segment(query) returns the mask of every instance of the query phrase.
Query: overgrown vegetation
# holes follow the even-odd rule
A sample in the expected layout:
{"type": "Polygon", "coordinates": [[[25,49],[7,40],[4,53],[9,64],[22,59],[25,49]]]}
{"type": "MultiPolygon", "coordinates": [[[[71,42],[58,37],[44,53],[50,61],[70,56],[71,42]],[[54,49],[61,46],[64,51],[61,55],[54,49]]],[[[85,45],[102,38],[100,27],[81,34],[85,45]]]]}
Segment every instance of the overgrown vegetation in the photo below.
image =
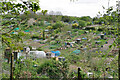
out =
{"type": "Polygon", "coordinates": [[[48,78],[46,79],[53,78],[57,78],[61,79],[66,78],[77,78],[78,76],[77,70],[80,66],[82,71],[80,73],[82,76],[82,78],[108,78],[112,76],[114,78],[118,78],[118,68],[119,64],[117,63],[119,59],[118,57],[119,43],[119,25],[117,21],[119,21],[117,11],[113,11],[113,9],[111,6],[108,10],[107,8],[105,15],[104,13],[100,18],[96,17],[92,18],[89,16],[75,17],[59,15],[46,15],[47,11],[48,10],[42,10],[42,14],[35,13],[40,9],[38,3],[24,1],[23,4],[18,3],[6,2],[1,3],[2,5],[2,16],[4,20],[1,23],[1,27],[2,27],[0,32],[1,34],[3,51],[7,50],[5,49],[9,49],[13,52],[6,52],[7,54],[10,53],[9,57],[4,57],[9,60],[12,55],[12,53],[16,51],[16,50],[20,50],[17,52],[19,52],[24,55],[15,60],[16,59],[13,60],[14,66],[10,67],[10,61],[6,62],[4,61],[7,61],[3,59],[3,61],[2,65],[4,72],[9,71],[6,73],[2,73],[4,79],[5,78],[9,78],[10,74],[9,70],[13,70],[13,78],[48,78]],[[27,52],[24,52],[24,47],[29,47],[31,52],[32,51],[44,51],[45,53],[53,51],[59,51],[62,53],[58,56],[53,57],[55,58],[48,58],[50,59],[44,58],[27,58],[27,52]],[[90,72],[91,71],[92,75],[91,77],[86,74],[90,72]],[[61,57],[66,59],[65,60],[59,59],[57,58],[61,57]],[[23,14],[19,13],[22,12],[23,14]]]}

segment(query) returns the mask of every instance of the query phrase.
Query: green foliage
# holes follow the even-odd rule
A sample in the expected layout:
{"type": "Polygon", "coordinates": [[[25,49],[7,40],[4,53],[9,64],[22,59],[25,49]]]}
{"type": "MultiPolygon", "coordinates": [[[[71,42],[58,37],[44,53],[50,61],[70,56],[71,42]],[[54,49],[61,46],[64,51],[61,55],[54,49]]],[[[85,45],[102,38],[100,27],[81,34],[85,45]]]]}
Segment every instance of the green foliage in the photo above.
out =
{"type": "Polygon", "coordinates": [[[18,79],[21,78],[39,78],[38,74],[37,76],[37,70],[36,72],[37,68],[33,66],[36,65],[37,63],[37,61],[32,61],[34,60],[27,59],[23,61],[20,60],[24,58],[25,57],[20,57],[16,62],[15,64],[14,77],[18,79]]]}
{"type": "Polygon", "coordinates": [[[63,78],[67,78],[68,71],[69,67],[69,65],[67,61],[60,61],[51,60],[47,61],[39,66],[37,72],[38,73],[42,75],[46,75],[45,74],[49,76],[47,77],[54,78],[56,79],[56,78],[60,79],[63,78]]]}
{"type": "Polygon", "coordinates": [[[98,28],[98,31],[103,31],[105,29],[103,28],[98,28]]]}
{"type": "Polygon", "coordinates": [[[81,20],[77,21],[79,22],[79,26],[81,27],[85,27],[87,25],[85,21],[81,20]]]}
{"type": "Polygon", "coordinates": [[[2,78],[10,78],[8,74],[6,74],[2,73],[1,76],[2,74],[2,78]]]}
{"type": "Polygon", "coordinates": [[[40,38],[39,35],[34,34],[34,35],[30,37],[33,39],[39,39],[40,38]]]}
{"type": "Polygon", "coordinates": [[[56,34],[62,31],[60,30],[62,29],[58,28],[54,30],[55,35],[56,34]]]}
{"type": "Polygon", "coordinates": [[[45,40],[45,31],[43,29],[43,40],[45,40]]]}
{"type": "Polygon", "coordinates": [[[44,22],[43,21],[39,21],[35,23],[37,24],[35,25],[40,26],[44,26],[44,22]]]}
{"type": "Polygon", "coordinates": [[[74,54],[70,54],[67,58],[68,60],[71,64],[75,64],[75,63],[79,62],[80,58],[78,55],[74,54]]]}
{"type": "Polygon", "coordinates": [[[39,51],[43,51],[40,46],[39,48],[36,49],[39,51]]]}
{"type": "Polygon", "coordinates": [[[62,21],[66,22],[70,22],[71,21],[69,16],[62,16],[62,21]]]}
{"type": "Polygon", "coordinates": [[[86,27],[85,30],[95,30],[95,27],[86,27]]]}
{"type": "Polygon", "coordinates": [[[79,30],[77,29],[73,29],[73,32],[77,32],[79,30]]]}
{"type": "Polygon", "coordinates": [[[76,23],[75,23],[73,24],[72,25],[73,30],[74,29],[79,27],[80,26],[76,23]]]}
{"type": "Polygon", "coordinates": [[[33,47],[29,46],[31,52],[32,49],[32,48],[33,47]]]}
{"type": "Polygon", "coordinates": [[[92,22],[87,22],[87,26],[88,26],[92,25],[92,22]]]}
{"type": "Polygon", "coordinates": [[[50,44],[52,45],[56,44],[56,41],[51,41],[50,44]]]}
{"type": "Polygon", "coordinates": [[[43,15],[44,15],[49,11],[46,10],[42,10],[43,15]]]}
{"type": "MultiPolygon", "coordinates": [[[[69,76],[72,78],[78,78],[78,72],[75,73],[75,71],[71,71],[69,76]]],[[[87,78],[87,74],[83,71],[80,71],[81,78],[84,78],[82,79],[87,78]]]]}
{"type": "Polygon", "coordinates": [[[24,36],[26,35],[24,34],[23,34],[21,30],[16,31],[19,33],[17,34],[11,34],[11,32],[13,32],[15,28],[23,29],[19,27],[21,27],[20,24],[22,23],[26,24],[25,23],[27,19],[26,18],[20,19],[19,18],[20,13],[22,13],[29,14],[29,10],[32,10],[34,13],[38,10],[40,10],[40,8],[38,4],[39,3],[23,1],[22,3],[17,3],[9,1],[8,2],[4,1],[6,2],[2,2],[2,17],[4,20],[5,17],[5,22],[3,21],[2,28],[1,27],[2,32],[1,30],[2,35],[3,43],[4,44],[10,47],[12,48],[10,49],[16,50],[21,48],[21,45],[17,42],[22,42],[23,35],[24,36]],[[8,28],[9,25],[10,27],[12,23],[13,24],[11,28],[8,28]]]}
{"type": "Polygon", "coordinates": [[[87,21],[91,21],[93,19],[89,16],[82,16],[84,17],[80,17],[80,20],[87,21]]]}
{"type": "Polygon", "coordinates": [[[3,62],[5,63],[2,63],[2,68],[7,71],[10,70],[10,64],[7,63],[7,62],[3,62]]]}
{"type": "Polygon", "coordinates": [[[55,49],[59,46],[53,45],[52,45],[51,44],[50,49],[55,49]]]}
{"type": "Polygon", "coordinates": [[[57,22],[53,25],[53,29],[61,28],[65,26],[64,25],[62,22],[57,22]]]}
{"type": "Polygon", "coordinates": [[[47,29],[52,29],[53,27],[52,26],[48,26],[47,29]]]}

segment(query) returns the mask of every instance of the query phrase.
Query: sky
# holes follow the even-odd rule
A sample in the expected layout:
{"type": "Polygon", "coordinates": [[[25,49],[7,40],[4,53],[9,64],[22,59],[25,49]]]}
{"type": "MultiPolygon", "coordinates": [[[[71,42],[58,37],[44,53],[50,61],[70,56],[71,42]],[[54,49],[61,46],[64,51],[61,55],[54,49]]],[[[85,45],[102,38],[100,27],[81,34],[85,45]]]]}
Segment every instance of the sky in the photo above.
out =
{"type": "MultiPolygon", "coordinates": [[[[49,11],[47,12],[52,11],[56,11],[54,12],[59,11],[61,11],[63,15],[73,16],[77,16],[79,17],[84,16],[88,16],[95,17],[97,14],[99,10],[102,14],[103,11],[102,6],[106,6],[104,7],[108,8],[108,0],[76,0],[76,1],[74,0],[74,2],[69,0],[40,0],[40,5],[41,9],[45,10],[45,9],[49,11]]],[[[114,8],[116,4],[116,0],[110,0],[109,6],[114,6],[114,8]]]]}
{"type": "MultiPolygon", "coordinates": [[[[102,14],[103,10],[102,6],[105,6],[103,7],[108,8],[108,0],[74,0],[74,2],[70,0],[38,0],[41,2],[39,3],[42,10],[48,10],[48,14],[51,10],[52,11],[56,12],[59,11],[64,15],[71,16],[75,16],[79,17],[84,16],[89,16],[94,17],[98,14],[99,10],[102,14]]],[[[116,0],[110,0],[109,6],[114,6],[115,8],[116,4],[116,0]]]]}

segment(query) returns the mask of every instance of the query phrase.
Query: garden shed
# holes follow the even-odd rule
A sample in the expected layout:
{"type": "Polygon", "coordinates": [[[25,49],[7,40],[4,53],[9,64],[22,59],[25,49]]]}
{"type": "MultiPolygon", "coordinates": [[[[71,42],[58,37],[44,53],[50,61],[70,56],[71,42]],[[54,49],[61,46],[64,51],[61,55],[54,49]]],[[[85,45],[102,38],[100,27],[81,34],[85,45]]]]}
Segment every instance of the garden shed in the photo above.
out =
{"type": "Polygon", "coordinates": [[[43,51],[30,51],[28,54],[30,58],[36,59],[37,58],[45,58],[46,57],[46,53],[43,51]]]}

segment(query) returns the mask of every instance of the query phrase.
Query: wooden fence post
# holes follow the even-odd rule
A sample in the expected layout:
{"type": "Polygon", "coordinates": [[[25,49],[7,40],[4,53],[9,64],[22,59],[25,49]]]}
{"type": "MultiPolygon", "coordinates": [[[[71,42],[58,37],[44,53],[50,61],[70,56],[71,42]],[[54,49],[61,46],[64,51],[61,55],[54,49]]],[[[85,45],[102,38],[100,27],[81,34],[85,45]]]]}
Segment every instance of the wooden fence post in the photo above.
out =
{"type": "Polygon", "coordinates": [[[82,68],[78,67],[78,80],[82,80],[82,79],[81,72],[80,74],[81,69],[82,68]]]}
{"type": "Polygon", "coordinates": [[[13,65],[14,59],[14,55],[15,54],[11,53],[11,60],[10,73],[10,80],[13,80],[13,65]]]}

